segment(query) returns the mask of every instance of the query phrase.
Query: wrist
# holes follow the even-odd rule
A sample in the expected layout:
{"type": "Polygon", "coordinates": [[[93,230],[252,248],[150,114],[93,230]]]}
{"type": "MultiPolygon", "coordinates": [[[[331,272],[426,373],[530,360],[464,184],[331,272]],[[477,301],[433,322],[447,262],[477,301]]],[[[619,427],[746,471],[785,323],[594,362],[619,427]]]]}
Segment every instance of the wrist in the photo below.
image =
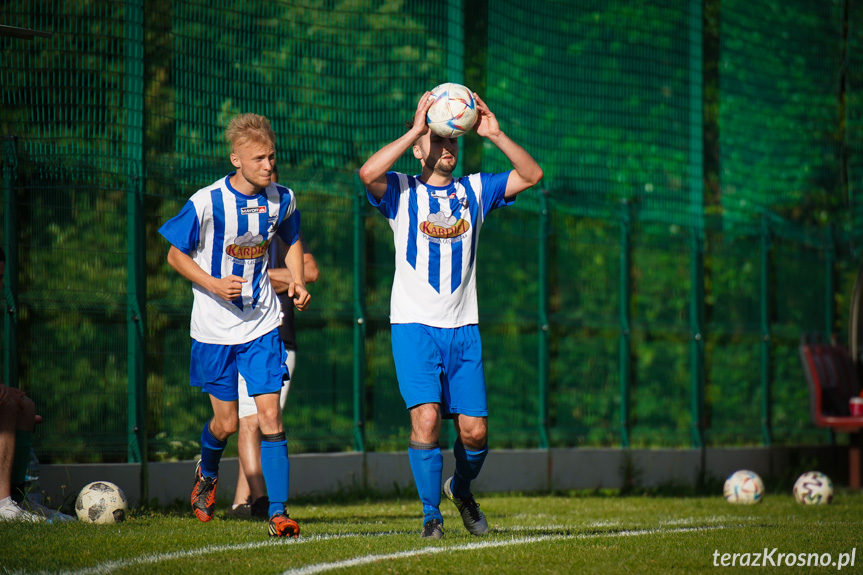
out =
{"type": "Polygon", "coordinates": [[[493,133],[489,133],[486,137],[490,140],[492,141],[504,139],[506,138],[506,136],[502,130],[498,129],[497,132],[493,133]]]}

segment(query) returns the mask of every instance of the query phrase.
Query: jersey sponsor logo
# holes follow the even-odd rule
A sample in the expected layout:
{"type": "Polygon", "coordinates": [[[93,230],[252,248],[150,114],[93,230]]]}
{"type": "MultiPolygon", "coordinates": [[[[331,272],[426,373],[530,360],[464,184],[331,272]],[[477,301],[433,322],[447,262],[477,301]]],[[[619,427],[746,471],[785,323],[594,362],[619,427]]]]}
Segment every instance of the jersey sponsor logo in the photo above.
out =
{"type": "Polygon", "coordinates": [[[240,211],[241,215],[250,215],[262,213],[266,213],[268,209],[267,206],[254,206],[252,207],[242,207],[240,211]]]}
{"type": "Polygon", "coordinates": [[[233,244],[229,244],[225,250],[226,254],[233,258],[243,260],[252,260],[262,258],[266,253],[270,244],[269,239],[265,240],[261,234],[254,234],[247,232],[242,236],[237,238],[233,244]]]}
{"type": "Polygon", "coordinates": [[[454,215],[447,217],[440,213],[429,214],[428,220],[421,223],[419,227],[422,232],[430,238],[450,240],[463,235],[467,233],[470,227],[468,222],[461,219],[456,219],[454,215]]]}

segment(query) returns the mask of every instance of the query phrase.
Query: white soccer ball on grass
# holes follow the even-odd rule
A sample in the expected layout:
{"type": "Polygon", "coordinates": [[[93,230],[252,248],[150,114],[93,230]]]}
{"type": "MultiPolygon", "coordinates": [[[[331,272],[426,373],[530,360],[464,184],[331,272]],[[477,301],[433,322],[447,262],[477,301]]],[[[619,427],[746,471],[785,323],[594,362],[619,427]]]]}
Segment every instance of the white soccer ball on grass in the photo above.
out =
{"type": "Polygon", "coordinates": [[[731,474],[726,480],[724,484],[723,494],[725,498],[729,503],[738,504],[755,504],[761,501],[765,493],[764,483],[758,474],[749,470],[738,470],[731,474]]]}
{"type": "Polygon", "coordinates": [[[833,485],[831,479],[823,473],[818,471],[808,471],[799,476],[793,487],[793,493],[795,500],[799,503],[806,505],[825,505],[832,503],[833,493],[833,485]]]}
{"type": "Polygon", "coordinates": [[[85,486],[78,495],[75,506],[76,515],[80,521],[101,524],[110,524],[124,521],[128,506],[126,498],[122,490],[116,484],[106,481],[95,481],[85,486]]]}

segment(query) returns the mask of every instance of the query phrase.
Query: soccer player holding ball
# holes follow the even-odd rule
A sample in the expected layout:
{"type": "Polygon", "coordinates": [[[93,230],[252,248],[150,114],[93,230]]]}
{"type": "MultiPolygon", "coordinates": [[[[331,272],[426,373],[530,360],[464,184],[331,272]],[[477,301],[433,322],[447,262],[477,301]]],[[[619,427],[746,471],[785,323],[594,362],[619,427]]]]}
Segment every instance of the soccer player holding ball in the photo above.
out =
{"type": "Polygon", "coordinates": [[[158,230],[171,244],[167,262],[192,284],[194,298],[191,319],[191,384],[209,394],[214,416],[204,425],[201,437],[201,458],[196,469],[191,501],[196,518],[206,522],[213,518],[220,460],[230,435],[238,430],[238,374],[245,378],[249,395],[255,398],[261,435],[261,465],[269,499],[269,534],[278,537],[298,537],[299,525],[284,512],[289,490],[289,465],[286,437],[282,423],[279,394],[287,374],[285,349],[278,331],[281,307],[267,273],[268,247],[276,234],[290,246],[285,260],[293,280],[286,291],[299,311],[307,308],[311,297],[305,287],[302,246],[299,240],[300,220],[293,191],[272,181],[275,159],[275,135],[267,118],[254,114],[241,114],[230,121],[225,134],[231,148],[230,161],[237,170],[195,193],[178,213],[158,230]]]}
{"type": "Polygon", "coordinates": [[[489,526],[470,489],[471,481],[477,477],[487,455],[487,404],[478,320],[475,260],[479,233],[486,216],[493,210],[513,203],[517,194],[540,182],[544,172],[530,154],[506,135],[488,106],[474,94],[479,115],[473,129],[496,146],[510,160],[513,170],[498,174],[479,173],[457,178],[451,176],[459,158],[459,139],[437,135],[428,128],[427,114],[435,100],[428,91],[419,99],[411,126],[404,135],[380,149],[368,159],[359,171],[370,201],[389,221],[393,233],[396,250],[395,274],[391,297],[391,322],[393,355],[400,391],[410,413],[411,427],[408,455],[424,513],[422,538],[439,539],[444,535],[440,507],[443,460],[439,444],[441,418],[452,418],[458,435],[454,448],[455,474],[443,484],[443,493],[455,504],[469,533],[484,536],[489,526]],[[409,149],[420,164],[420,174],[410,175],[388,171],[409,149]]]}

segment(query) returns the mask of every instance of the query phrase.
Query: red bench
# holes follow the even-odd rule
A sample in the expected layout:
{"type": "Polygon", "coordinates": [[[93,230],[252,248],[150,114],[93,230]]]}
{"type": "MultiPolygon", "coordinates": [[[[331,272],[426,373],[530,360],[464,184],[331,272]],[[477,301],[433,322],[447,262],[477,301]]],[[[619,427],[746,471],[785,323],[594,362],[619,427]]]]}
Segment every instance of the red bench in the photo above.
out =
{"type": "Polygon", "coordinates": [[[860,394],[860,383],[855,365],[847,349],[838,345],[825,343],[818,335],[804,334],[801,338],[799,349],[801,361],[809,389],[810,411],[813,423],[819,427],[831,428],[836,431],[849,433],[849,486],[854,489],[861,489],[861,451],[863,451],[863,416],[850,416],[849,399],[860,394]]]}

